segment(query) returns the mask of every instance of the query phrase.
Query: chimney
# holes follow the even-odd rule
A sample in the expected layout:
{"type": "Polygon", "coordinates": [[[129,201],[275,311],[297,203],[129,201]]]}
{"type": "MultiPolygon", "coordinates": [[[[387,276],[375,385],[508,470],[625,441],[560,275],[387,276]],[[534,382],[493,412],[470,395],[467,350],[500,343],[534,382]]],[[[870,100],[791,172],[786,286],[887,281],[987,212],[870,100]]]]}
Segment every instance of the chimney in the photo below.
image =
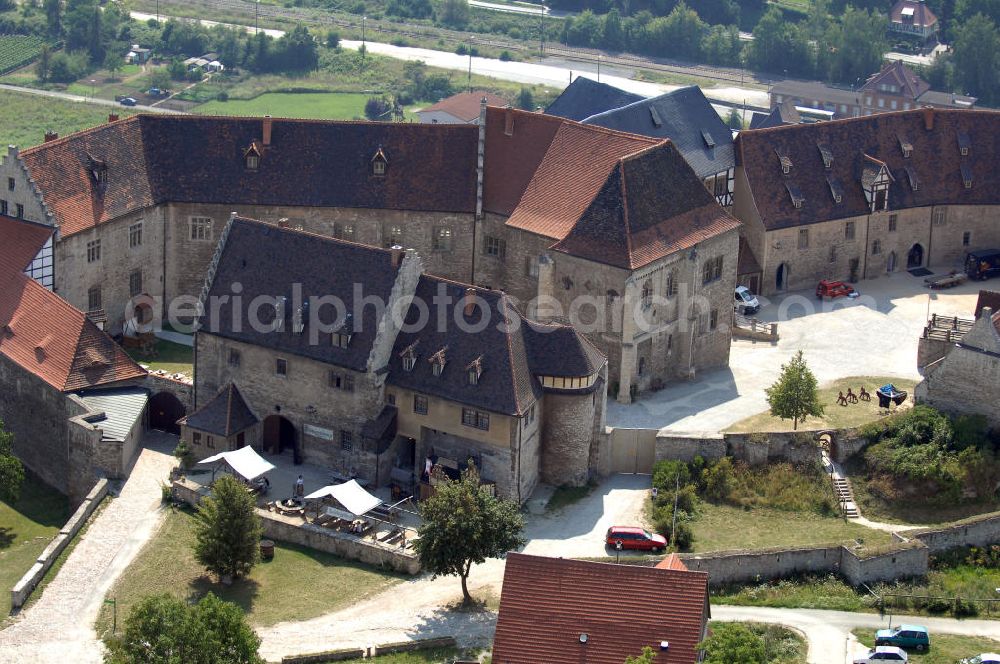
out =
{"type": "Polygon", "coordinates": [[[508,104],[505,108],[505,123],[504,134],[507,136],[512,136],[514,128],[514,115],[512,107],[508,104]]]}
{"type": "Polygon", "coordinates": [[[463,301],[464,305],[464,314],[467,318],[471,316],[476,306],[476,289],[471,287],[466,289],[463,301]]]}
{"type": "Polygon", "coordinates": [[[44,135],[44,141],[45,143],[53,141],[59,138],[59,133],[51,131],[46,131],[44,135]]]}
{"type": "Polygon", "coordinates": [[[931,107],[925,107],[923,110],[923,116],[925,128],[928,131],[932,131],[934,128],[934,109],[931,107]]]}
{"type": "Polygon", "coordinates": [[[394,245],[390,248],[391,258],[391,263],[394,268],[400,266],[405,252],[402,246],[398,245],[394,245]]]}
{"type": "Polygon", "coordinates": [[[270,115],[265,115],[262,124],[262,142],[265,147],[271,145],[272,123],[272,119],[270,115]]]}
{"type": "Polygon", "coordinates": [[[980,312],[980,318],[983,318],[989,320],[992,318],[993,312],[992,308],[988,306],[983,306],[980,312]]]}
{"type": "Polygon", "coordinates": [[[116,113],[110,113],[108,116],[108,123],[113,123],[118,121],[120,116],[116,113]]]}

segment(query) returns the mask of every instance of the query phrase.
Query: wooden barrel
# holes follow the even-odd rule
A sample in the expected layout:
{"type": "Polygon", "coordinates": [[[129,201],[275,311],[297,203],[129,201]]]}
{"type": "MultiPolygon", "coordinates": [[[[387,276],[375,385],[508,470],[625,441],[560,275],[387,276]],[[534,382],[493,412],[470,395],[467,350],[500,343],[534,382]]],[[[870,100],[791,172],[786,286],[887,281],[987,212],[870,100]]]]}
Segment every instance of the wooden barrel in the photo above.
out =
{"type": "Polygon", "coordinates": [[[260,543],[260,550],[262,559],[267,560],[273,559],[274,555],[274,549],[275,545],[272,540],[262,540],[260,543]]]}

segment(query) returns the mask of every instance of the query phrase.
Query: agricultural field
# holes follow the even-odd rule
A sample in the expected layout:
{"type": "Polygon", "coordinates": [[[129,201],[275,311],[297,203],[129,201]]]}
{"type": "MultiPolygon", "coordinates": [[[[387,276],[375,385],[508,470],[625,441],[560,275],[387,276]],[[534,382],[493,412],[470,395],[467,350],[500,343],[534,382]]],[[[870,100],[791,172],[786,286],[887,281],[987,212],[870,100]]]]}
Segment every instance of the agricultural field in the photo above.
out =
{"type": "Polygon", "coordinates": [[[122,117],[133,114],[123,107],[117,108],[86,103],[69,101],[56,98],[41,98],[36,95],[0,90],[0,137],[0,145],[17,145],[21,148],[26,148],[43,142],[45,131],[51,130],[63,135],[91,127],[106,122],[109,113],[117,113],[122,117]]]}
{"type": "Polygon", "coordinates": [[[46,40],[42,37],[31,35],[0,35],[0,75],[13,71],[34,61],[41,53],[43,48],[46,44],[46,40]]]}
{"type": "Polygon", "coordinates": [[[358,93],[275,93],[262,94],[252,99],[230,99],[226,101],[211,101],[196,107],[194,111],[200,114],[219,115],[250,116],[270,115],[276,117],[315,119],[340,119],[347,120],[364,117],[364,106],[370,95],[358,93]]]}

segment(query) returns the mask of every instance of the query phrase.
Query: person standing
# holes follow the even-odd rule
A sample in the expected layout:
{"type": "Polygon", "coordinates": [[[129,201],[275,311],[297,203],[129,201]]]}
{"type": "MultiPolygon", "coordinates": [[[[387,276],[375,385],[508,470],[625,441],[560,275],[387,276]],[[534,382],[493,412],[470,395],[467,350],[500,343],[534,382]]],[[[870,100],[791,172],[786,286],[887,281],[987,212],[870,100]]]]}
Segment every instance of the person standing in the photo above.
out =
{"type": "Polygon", "coordinates": [[[296,501],[301,502],[304,497],[304,483],[303,476],[299,475],[295,483],[293,490],[293,496],[296,501]]]}

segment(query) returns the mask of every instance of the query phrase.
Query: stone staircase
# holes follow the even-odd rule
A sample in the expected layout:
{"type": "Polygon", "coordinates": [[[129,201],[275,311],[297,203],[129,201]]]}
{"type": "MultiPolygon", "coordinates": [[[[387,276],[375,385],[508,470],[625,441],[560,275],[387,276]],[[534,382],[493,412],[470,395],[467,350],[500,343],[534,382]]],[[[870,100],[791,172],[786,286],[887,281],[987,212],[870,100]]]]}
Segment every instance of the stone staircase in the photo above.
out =
{"type": "Polygon", "coordinates": [[[838,504],[842,510],[845,517],[855,519],[860,517],[849,482],[842,474],[838,466],[832,462],[825,450],[822,453],[822,462],[825,469],[830,474],[838,504]]]}

